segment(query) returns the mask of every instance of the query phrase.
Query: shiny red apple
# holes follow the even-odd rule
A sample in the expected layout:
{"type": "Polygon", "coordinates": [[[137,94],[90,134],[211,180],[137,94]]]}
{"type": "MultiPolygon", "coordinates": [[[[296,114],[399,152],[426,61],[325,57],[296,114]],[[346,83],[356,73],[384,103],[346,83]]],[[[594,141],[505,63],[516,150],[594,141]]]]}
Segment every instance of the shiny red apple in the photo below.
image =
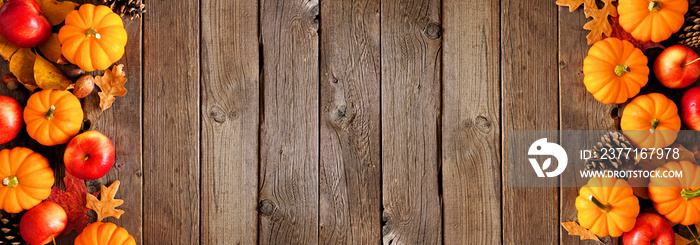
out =
{"type": "Polygon", "coordinates": [[[45,201],[26,212],[21,218],[19,228],[23,240],[32,245],[42,245],[51,242],[63,232],[67,224],[67,215],[64,209],[57,204],[49,201],[45,201]]]}
{"type": "Polygon", "coordinates": [[[7,41],[15,46],[22,48],[29,48],[36,47],[46,42],[51,35],[51,25],[43,13],[39,4],[33,0],[10,0],[0,7],[0,35],[7,41]]]}
{"type": "Polygon", "coordinates": [[[700,57],[694,50],[682,45],[675,45],[665,49],[656,59],[653,66],[654,73],[657,79],[665,86],[669,88],[684,88],[694,83],[700,76],[700,57]]]}
{"type": "Polygon", "coordinates": [[[23,125],[23,110],[21,106],[15,99],[5,96],[0,96],[0,144],[6,143],[12,140],[17,136],[21,129],[23,125]]]}
{"type": "Polygon", "coordinates": [[[651,244],[658,245],[675,245],[675,235],[673,230],[668,221],[658,214],[650,213],[642,213],[637,218],[634,228],[628,232],[623,234],[623,244],[628,245],[647,245],[651,244]]]}
{"type": "Polygon", "coordinates": [[[694,130],[700,130],[700,86],[692,88],[685,92],[681,99],[680,104],[680,110],[681,118],[685,125],[694,130]]]}
{"type": "Polygon", "coordinates": [[[111,140],[103,134],[97,131],[88,131],[74,137],[68,144],[64,154],[64,161],[66,168],[72,175],[81,179],[89,180],[98,179],[107,174],[113,166],[115,158],[115,150],[111,140]]]}

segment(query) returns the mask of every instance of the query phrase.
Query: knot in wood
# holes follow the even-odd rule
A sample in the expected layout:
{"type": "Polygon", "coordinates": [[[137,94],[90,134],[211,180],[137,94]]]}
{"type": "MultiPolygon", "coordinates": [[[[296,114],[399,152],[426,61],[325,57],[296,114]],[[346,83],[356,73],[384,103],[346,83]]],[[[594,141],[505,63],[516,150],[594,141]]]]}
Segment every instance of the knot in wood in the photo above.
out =
{"type": "Polygon", "coordinates": [[[424,31],[425,35],[430,39],[437,39],[441,37],[441,28],[438,24],[434,23],[430,23],[425,27],[424,31]]]}
{"type": "Polygon", "coordinates": [[[223,123],[227,120],[227,116],[226,114],[221,108],[217,107],[213,107],[209,114],[209,115],[215,122],[219,123],[223,123]]]}
{"type": "Polygon", "coordinates": [[[474,123],[479,130],[485,133],[491,130],[492,124],[487,118],[483,116],[480,116],[475,119],[475,123],[474,123]]]}
{"type": "Polygon", "coordinates": [[[266,200],[262,200],[259,204],[259,211],[262,215],[267,216],[271,216],[276,210],[276,205],[270,200],[264,199],[266,200]]]}
{"type": "Polygon", "coordinates": [[[335,126],[343,128],[348,126],[351,123],[355,116],[353,111],[352,106],[340,105],[330,113],[330,118],[332,122],[335,126]]]}

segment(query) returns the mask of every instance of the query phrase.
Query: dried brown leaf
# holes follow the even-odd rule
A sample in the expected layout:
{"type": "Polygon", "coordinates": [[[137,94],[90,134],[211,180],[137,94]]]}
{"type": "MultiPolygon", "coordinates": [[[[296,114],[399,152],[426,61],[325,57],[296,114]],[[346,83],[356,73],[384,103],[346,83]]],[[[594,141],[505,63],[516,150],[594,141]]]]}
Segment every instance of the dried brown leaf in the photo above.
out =
{"type": "Polygon", "coordinates": [[[123,86],[127,80],[125,77],[125,73],[123,70],[124,64],[114,65],[110,71],[110,69],[106,70],[103,76],[99,76],[95,77],[95,84],[102,90],[98,94],[100,98],[100,107],[103,111],[109,108],[115,100],[115,96],[123,97],[127,93],[127,89],[123,86]]]}
{"type": "Polygon", "coordinates": [[[562,226],[566,229],[570,236],[571,235],[580,236],[581,241],[582,240],[593,240],[598,242],[602,244],[602,243],[598,237],[589,230],[581,226],[575,221],[570,221],[572,222],[561,222],[562,226]]]}
{"type": "Polygon", "coordinates": [[[572,12],[582,5],[584,5],[584,11],[586,18],[593,18],[583,26],[583,28],[590,31],[587,36],[588,44],[591,45],[598,41],[603,39],[603,33],[606,36],[611,36],[613,30],[610,22],[608,16],[616,17],[618,16],[616,7],[611,3],[615,0],[602,0],[604,6],[600,9],[598,9],[595,0],[557,0],[556,4],[560,6],[568,6],[571,12],[572,12]]]}
{"type": "Polygon", "coordinates": [[[124,201],[119,199],[113,199],[120,186],[120,182],[117,180],[112,183],[109,187],[101,186],[100,196],[101,200],[99,200],[94,196],[90,194],[86,194],[87,201],[86,206],[93,210],[97,213],[97,219],[98,223],[107,217],[113,217],[119,219],[122,214],[124,214],[124,211],[116,209],[116,208],[124,203],[124,201]]]}

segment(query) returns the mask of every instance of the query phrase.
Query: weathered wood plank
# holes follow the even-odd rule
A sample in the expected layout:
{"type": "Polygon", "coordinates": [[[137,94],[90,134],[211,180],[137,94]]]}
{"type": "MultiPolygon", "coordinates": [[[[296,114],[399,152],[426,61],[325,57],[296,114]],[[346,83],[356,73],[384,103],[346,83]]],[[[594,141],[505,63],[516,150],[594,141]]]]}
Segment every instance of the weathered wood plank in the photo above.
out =
{"type": "Polygon", "coordinates": [[[320,130],[321,138],[319,232],[319,244],[378,244],[381,238],[381,155],[380,126],[380,71],[381,67],[380,52],[380,0],[361,0],[359,1],[324,1],[321,6],[321,126],[320,130]]]}
{"type": "Polygon", "coordinates": [[[143,236],[144,244],[196,244],[200,242],[200,144],[200,41],[200,3],[196,0],[173,1],[148,1],[149,8],[144,20],[144,68],[143,103],[143,145],[144,173],[143,236]]]}
{"type": "MultiPolygon", "coordinates": [[[[514,175],[527,171],[534,171],[528,163],[518,165],[512,169],[508,167],[507,149],[523,145],[528,146],[533,142],[517,142],[512,145],[508,140],[512,130],[557,130],[559,125],[557,57],[557,7],[552,1],[520,0],[502,0],[501,5],[501,28],[502,116],[503,150],[503,240],[503,244],[559,244],[559,189],[552,187],[529,188],[508,186],[509,175],[514,175]]],[[[559,178],[541,179],[555,186],[559,178]]]]}
{"type": "Polygon", "coordinates": [[[445,31],[443,37],[443,98],[442,121],[443,199],[444,211],[443,215],[445,244],[501,244],[501,190],[500,73],[500,1],[477,1],[443,0],[443,24],[445,31]]]}
{"type": "Polygon", "coordinates": [[[261,153],[259,206],[260,216],[259,238],[261,244],[318,244],[318,218],[319,189],[318,185],[319,145],[319,102],[318,17],[319,13],[318,0],[307,1],[297,0],[261,0],[261,31],[263,58],[263,113],[261,137],[261,153]]]}
{"type": "MultiPolygon", "coordinates": [[[[560,96],[560,129],[565,130],[616,130],[616,122],[611,116],[611,112],[618,105],[606,105],[599,102],[587,91],[583,83],[583,61],[587,54],[589,48],[586,38],[588,31],[581,28],[587,22],[582,9],[570,14],[567,7],[559,7],[559,76],[560,96]]],[[[578,188],[572,187],[562,187],[561,191],[560,218],[562,222],[575,220],[577,213],[575,206],[575,200],[578,195],[578,188]]],[[[597,244],[591,240],[581,241],[578,236],[571,236],[560,226],[561,244],[597,244]]],[[[584,165],[580,160],[569,164],[567,168],[575,168],[575,173],[584,169],[584,165]]],[[[560,179],[573,179],[572,172],[565,172],[560,179]]],[[[618,239],[612,239],[612,244],[617,244],[618,239]]],[[[578,183],[584,186],[585,183],[578,183]]]]}
{"type": "Polygon", "coordinates": [[[414,1],[410,2],[395,0],[381,2],[382,76],[382,112],[383,216],[384,226],[382,230],[384,244],[440,244],[442,237],[442,226],[441,205],[438,175],[440,169],[438,152],[439,148],[440,92],[441,33],[440,22],[441,0],[414,1]]]}
{"type": "Polygon", "coordinates": [[[202,0],[202,26],[207,26],[202,31],[202,133],[201,143],[202,157],[202,187],[201,244],[253,244],[257,243],[258,215],[257,211],[259,103],[258,2],[245,0],[202,0]]]}

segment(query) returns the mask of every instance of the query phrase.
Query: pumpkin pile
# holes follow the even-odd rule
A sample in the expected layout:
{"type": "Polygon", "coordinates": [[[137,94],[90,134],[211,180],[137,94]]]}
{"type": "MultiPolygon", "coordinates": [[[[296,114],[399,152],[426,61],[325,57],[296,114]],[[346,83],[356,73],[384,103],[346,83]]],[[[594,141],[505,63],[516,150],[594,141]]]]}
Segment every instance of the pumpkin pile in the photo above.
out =
{"type": "MultiPolygon", "coordinates": [[[[15,99],[0,95],[0,146],[14,140],[26,127],[26,137],[46,147],[66,147],[62,159],[48,159],[40,153],[25,147],[3,148],[0,153],[0,217],[22,217],[18,219],[2,219],[13,224],[3,223],[3,234],[0,238],[0,244],[24,242],[34,245],[54,242],[56,238],[74,231],[78,233],[75,244],[136,244],[135,239],[124,229],[103,220],[110,217],[119,218],[125,211],[115,209],[125,201],[115,198],[119,187],[119,180],[114,181],[109,187],[103,186],[99,194],[88,193],[84,180],[102,179],[113,167],[115,160],[115,148],[111,139],[98,131],[90,130],[83,126],[84,115],[81,99],[93,93],[94,86],[99,87],[100,107],[104,110],[111,106],[116,97],[126,95],[124,65],[113,65],[124,56],[127,37],[122,18],[108,6],[87,4],[79,5],[69,1],[43,0],[11,0],[0,2],[0,55],[9,62],[11,74],[2,75],[2,80],[9,90],[25,87],[31,95],[23,108],[15,99]],[[60,161],[65,165],[65,191],[55,187],[54,170],[49,162],[60,161]],[[103,74],[96,77],[86,73],[103,74]],[[57,34],[51,32],[60,29],[57,34]],[[90,215],[93,210],[97,215],[90,215]]],[[[13,142],[17,145],[23,142],[13,142]]]]}

